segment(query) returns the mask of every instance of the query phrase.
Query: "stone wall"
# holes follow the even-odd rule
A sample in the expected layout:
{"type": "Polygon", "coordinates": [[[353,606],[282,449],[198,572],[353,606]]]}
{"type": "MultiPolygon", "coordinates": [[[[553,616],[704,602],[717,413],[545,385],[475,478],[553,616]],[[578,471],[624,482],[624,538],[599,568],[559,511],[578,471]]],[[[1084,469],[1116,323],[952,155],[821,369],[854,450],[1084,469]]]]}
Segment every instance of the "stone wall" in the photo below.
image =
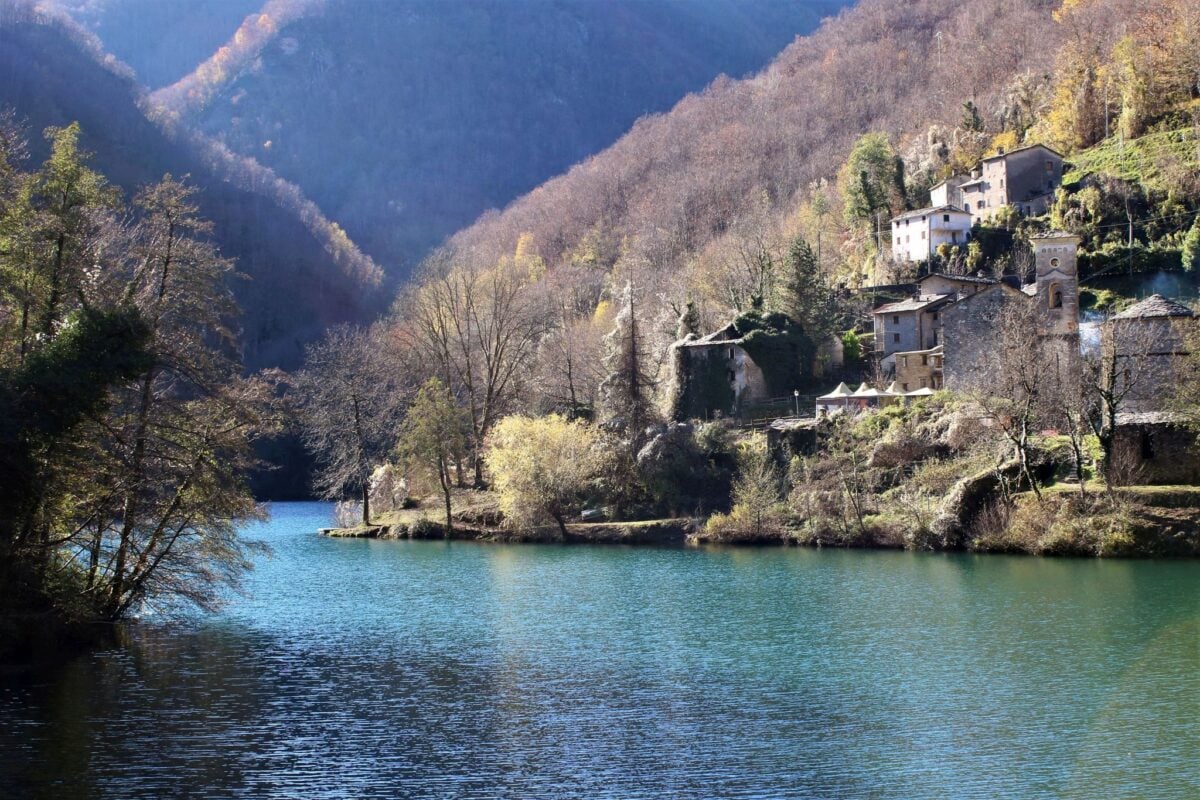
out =
{"type": "Polygon", "coordinates": [[[991,371],[989,365],[992,346],[995,340],[994,325],[1007,302],[1029,302],[1028,298],[1000,284],[941,309],[944,384],[946,389],[962,392],[985,386],[991,371]]]}
{"type": "Polygon", "coordinates": [[[941,389],[942,354],[938,349],[895,354],[895,380],[903,391],[914,391],[921,388],[941,389]]]}
{"type": "Polygon", "coordinates": [[[1147,484],[1194,484],[1200,476],[1200,452],[1195,433],[1187,428],[1169,423],[1154,423],[1136,424],[1129,423],[1118,425],[1114,442],[1114,466],[1122,479],[1130,483],[1147,484]]]}
{"type": "Polygon", "coordinates": [[[1008,203],[1018,207],[1025,215],[1038,215],[1046,212],[1054,190],[1061,184],[1063,167],[1061,158],[1043,149],[1037,147],[1011,153],[1007,158],[1007,185],[1008,203]]]}
{"type": "Polygon", "coordinates": [[[702,419],[736,415],[744,405],[768,399],[769,394],[762,370],[736,341],[706,342],[702,343],[682,341],[672,346],[673,385],[669,413],[675,420],[702,419]]]}

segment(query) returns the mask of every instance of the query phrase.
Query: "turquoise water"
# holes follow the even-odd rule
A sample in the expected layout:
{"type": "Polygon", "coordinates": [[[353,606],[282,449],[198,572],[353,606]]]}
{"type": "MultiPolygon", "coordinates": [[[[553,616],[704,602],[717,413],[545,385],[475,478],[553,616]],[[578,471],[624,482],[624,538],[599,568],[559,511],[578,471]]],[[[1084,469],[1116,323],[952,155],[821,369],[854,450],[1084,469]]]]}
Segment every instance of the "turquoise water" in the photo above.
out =
{"type": "Polygon", "coordinates": [[[129,647],[83,657],[63,668],[0,677],[0,796],[42,798],[278,797],[346,798],[1200,798],[1200,562],[1131,562],[774,549],[694,550],[333,540],[313,535],[330,517],[324,504],[280,504],[269,523],[249,532],[275,548],[228,611],[173,628],[143,623],[129,647]]]}

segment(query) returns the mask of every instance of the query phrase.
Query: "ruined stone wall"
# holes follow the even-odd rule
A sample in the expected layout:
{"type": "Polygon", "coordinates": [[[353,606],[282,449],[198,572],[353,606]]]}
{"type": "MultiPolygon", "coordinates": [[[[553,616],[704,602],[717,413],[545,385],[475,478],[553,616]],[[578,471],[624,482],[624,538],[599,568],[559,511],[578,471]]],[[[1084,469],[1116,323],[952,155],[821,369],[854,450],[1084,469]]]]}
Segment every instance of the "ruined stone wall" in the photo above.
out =
{"type": "Polygon", "coordinates": [[[763,371],[739,344],[730,341],[699,344],[680,342],[673,345],[671,354],[672,374],[668,413],[672,418],[680,421],[690,419],[710,419],[720,416],[735,416],[744,405],[765,400],[769,395],[763,371]]]}

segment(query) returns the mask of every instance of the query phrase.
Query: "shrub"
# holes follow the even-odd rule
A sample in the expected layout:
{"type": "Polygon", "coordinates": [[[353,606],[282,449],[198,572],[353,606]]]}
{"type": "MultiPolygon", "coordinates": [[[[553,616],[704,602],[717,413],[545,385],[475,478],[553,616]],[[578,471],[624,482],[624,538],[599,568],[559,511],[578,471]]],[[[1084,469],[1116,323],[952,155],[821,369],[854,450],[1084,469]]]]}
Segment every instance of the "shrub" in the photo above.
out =
{"type": "Polygon", "coordinates": [[[757,435],[742,444],[738,453],[738,472],[733,485],[733,506],[729,514],[717,514],[710,518],[705,531],[711,538],[722,541],[754,541],[781,536],[784,532],[785,507],[782,501],[783,482],[779,469],[767,449],[764,436],[757,435]]]}
{"type": "Polygon", "coordinates": [[[568,420],[558,414],[536,419],[522,416],[508,416],[497,424],[488,439],[485,456],[506,522],[521,527],[533,526],[552,520],[566,536],[565,520],[578,514],[583,507],[586,493],[603,472],[608,460],[600,432],[587,423],[568,420]]]}

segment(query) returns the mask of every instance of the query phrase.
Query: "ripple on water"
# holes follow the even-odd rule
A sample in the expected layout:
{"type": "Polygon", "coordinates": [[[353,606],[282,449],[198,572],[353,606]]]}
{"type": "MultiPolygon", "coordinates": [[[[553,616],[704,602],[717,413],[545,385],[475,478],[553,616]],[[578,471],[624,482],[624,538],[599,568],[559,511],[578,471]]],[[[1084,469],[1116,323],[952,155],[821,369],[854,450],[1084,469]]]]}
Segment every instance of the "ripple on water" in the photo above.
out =
{"type": "Polygon", "coordinates": [[[877,798],[1200,797],[1200,571],[1197,562],[1108,562],[795,550],[711,551],[346,541],[313,536],[329,512],[322,504],[276,505],[272,522],[250,531],[273,545],[275,556],[259,565],[246,596],[220,615],[176,627],[142,624],[128,648],[93,654],[56,670],[0,682],[0,782],[18,797],[589,798],[877,798]]]}

